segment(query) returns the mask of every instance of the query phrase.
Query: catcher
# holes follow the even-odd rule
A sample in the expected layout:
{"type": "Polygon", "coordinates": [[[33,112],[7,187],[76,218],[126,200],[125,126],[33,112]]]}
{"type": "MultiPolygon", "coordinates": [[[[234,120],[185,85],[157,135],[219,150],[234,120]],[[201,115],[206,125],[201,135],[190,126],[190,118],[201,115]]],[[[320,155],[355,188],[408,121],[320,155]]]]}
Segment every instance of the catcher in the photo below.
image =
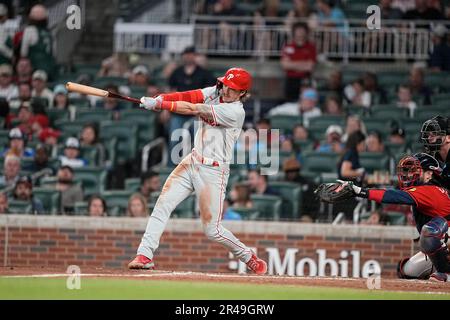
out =
{"type": "Polygon", "coordinates": [[[420,153],[410,156],[406,156],[399,161],[397,168],[397,173],[400,189],[370,189],[358,187],[351,182],[338,180],[338,183],[321,184],[315,192],[322,201],[333,203],[347,200],[354,197],[361,197],[381,203],[390,203],[411,205],[412,207],[417,229],[420,234],[419,244],[421,251],[411,258],[404,259],[399,263],[398,274],[402,278],[428,279],[438,281],[447,281],[447,273],[450,273],[449,250],[446,244],[448,237],[447,232],[450,219],[450,198],[448,190],[436,184],[437,179],[431,179],[435,176],[439,178],[442,172],[439,162],[433,157],[425,153],[420,153]]]}

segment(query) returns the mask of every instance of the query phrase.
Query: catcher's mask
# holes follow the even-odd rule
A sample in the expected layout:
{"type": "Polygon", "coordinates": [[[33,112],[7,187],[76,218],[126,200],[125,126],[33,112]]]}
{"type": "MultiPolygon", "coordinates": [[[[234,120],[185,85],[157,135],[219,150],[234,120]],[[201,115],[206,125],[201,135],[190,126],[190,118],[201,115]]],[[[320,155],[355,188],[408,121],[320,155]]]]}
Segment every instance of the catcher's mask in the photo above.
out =
{"type": "Polygon", "coordinates": [[[400,188],[407,188],[419,184],[421,175],[425,171],[432,171],[434,175],[440,176],[442,170],[440,167],[439,163],[435,158],[428,154],[424,153],[417,153],[411,156],[406,156],[401,159],[398,164],[397,169],[397,174],[400,188]]]}
{"type": "Polygon", "coordinates": [[[439,151],[442,144],[444,143],[447,133],[448,120],[445,117],[437,116],[424,122],[421,129],[421,139],[424,145],[427,152],[431,153],[435,153],[439,151]]]}

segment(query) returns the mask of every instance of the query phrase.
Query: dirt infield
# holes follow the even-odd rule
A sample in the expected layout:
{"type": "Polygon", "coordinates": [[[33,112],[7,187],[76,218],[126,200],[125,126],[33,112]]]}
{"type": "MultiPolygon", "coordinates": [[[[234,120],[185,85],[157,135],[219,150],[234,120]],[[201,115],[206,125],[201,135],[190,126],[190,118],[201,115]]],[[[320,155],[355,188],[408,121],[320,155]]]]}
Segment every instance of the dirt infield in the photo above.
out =
{"type": "MultiPolygon", "coordinates": [[[[220,282],[263,284],[298,286],[311,286],[360,289],[368,289],[367,283],[367,279],[323,277],[272,276],[243,275],[219,273],[215,274],[211,273],[187,272],[159,271],[135,271],[116,269],[94,268],[82,268],[81,276],[97,278],[103,277],[114,278],[144,279],[149,281],[156,280],[220,282]]],[[[381,279],[380,289],[386,291],[404,291],[436,293],[443,293],[450,294],[450,283],[439,283],[430,281],[418,280],[386,279],[381,279]]],[[[24,267],[0,267],[0,276],[13,277],[64,277],[68,276],[65,269],[61,268],[38,267],[34,268],[24,267]]]]}

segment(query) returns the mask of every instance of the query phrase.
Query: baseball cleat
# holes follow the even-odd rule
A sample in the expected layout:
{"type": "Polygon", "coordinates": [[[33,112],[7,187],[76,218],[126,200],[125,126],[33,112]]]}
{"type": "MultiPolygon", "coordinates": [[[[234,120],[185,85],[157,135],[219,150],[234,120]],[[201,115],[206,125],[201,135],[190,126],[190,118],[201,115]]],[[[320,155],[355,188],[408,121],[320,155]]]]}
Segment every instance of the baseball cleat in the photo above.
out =
{"type": "Polygon", "coordinates": [[[439,282],[447,282],[448,277],[446,273],[438,272],[433,272],[435,273],[431,274],[429,279],[430,281],[439,282]]]}
{"type": "Polygon", "coordinates": [[[154,262],[150,259],[143,255],[138,255],[128,264],[128,268],[131,269],[144,269],[149,270],[149,269],[153,270],[154,268],[154,262]]]}
{"type": "Polygon", "coordinates": [[[263,260],[259,258],[254,254],[252,254],[252,256],[248,262],[247,261],[247,266],[250,270],[259,275],[262,275],[266,273],[267,271],[267,263],[263,260]]]}

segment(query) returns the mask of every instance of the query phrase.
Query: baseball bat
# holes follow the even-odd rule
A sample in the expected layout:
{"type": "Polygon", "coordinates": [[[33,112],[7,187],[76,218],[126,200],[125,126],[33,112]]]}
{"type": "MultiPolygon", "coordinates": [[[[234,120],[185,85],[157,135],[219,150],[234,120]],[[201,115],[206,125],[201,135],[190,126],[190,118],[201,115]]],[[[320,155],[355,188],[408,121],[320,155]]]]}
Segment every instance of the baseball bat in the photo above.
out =
{"type": "Polygon", "coordinates": [[[67,82],[66,85],[67,90],[73,92],[77,92],[81,94],[98,96],[101,97],[105,98],[109,97],[110,98],[114,98],[129,101],[139,104],[141,103],[139,99],[134,98],[123,95],[105,90],[97,88],[76,83],[71,82],[67,82]]]}

